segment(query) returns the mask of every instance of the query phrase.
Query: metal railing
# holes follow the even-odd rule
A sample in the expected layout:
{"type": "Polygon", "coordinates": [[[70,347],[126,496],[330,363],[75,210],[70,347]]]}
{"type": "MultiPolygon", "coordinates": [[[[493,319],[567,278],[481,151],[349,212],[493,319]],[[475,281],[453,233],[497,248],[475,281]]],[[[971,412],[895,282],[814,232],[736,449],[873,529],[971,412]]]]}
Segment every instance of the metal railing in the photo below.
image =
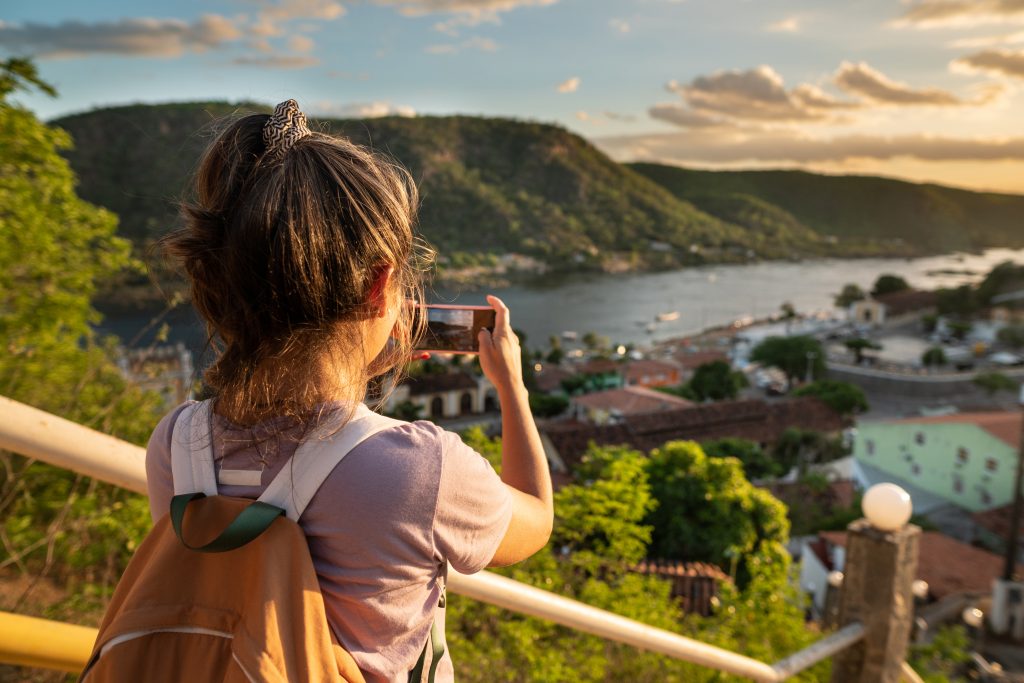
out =
{"type": "MultiPolygon", "coordinates": [[[[851,624],[773,665],[645,624],[486,571],[467,576],[451,570],[448,585],[453,592],[526,615],[533,616],[597,636],[756,681],[782,681],[863,640],[866,629],[859,623],[851,624]]],[[[8,450],[144,494],[146,486],[143,449],[53,415],[0,396],[0,449],[8,450]]],[[[0,613],[0,662],[75,671],[85,665],[96,631],[90,629],[0,613]]],[[[912,671],[904,665],[904,679],[913,681],[912,671]]]]}

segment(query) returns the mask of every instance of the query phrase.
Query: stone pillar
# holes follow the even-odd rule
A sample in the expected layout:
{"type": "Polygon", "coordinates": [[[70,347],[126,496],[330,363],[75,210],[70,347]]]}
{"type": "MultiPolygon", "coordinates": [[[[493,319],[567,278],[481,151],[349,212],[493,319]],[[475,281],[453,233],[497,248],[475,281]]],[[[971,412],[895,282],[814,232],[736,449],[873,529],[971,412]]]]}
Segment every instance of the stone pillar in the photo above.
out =
{"type": "Polygon", "coordinates": [[[844,578],[840,594],[838,623],[840,627],[859,620],[865,627],[865,639],[835,656],[832,669],[832,683],[898,683],[914,619],[914,600],[912,588],[917,566],[920,528],[914,525],[906,525],[895,531],[885,532],[874,527],[864,518],[849,525],[844,578]]]}

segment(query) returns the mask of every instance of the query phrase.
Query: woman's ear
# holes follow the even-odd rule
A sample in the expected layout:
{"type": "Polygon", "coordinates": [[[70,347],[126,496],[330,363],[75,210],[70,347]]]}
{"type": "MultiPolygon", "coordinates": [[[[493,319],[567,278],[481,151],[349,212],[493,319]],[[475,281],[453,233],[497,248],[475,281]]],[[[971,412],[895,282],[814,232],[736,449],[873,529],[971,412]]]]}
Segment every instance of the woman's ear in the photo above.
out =
{"type": "Polygon", "coordinates": [[[387,316],[389,307],[388,294],[392,287],[392,278],[394,271],[393,266],[381,266],[375,269],[369,292],[367,299],[367,305],[370,312],[377,317],[383,317],[387,316]]]}

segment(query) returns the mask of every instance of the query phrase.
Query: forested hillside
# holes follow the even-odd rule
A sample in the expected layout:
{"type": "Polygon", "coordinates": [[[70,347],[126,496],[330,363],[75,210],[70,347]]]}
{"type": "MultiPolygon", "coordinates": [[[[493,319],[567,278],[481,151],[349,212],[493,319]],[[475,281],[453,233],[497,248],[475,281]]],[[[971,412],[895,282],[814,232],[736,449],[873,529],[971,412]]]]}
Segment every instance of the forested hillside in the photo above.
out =
{"type": "Polygon", "coordinates": [[[726,220],[738,220],[731,211],[720,209],[740,201],[768,203],[797,226],[805,226],[816,233],[849,242],[897,240],[917,253],[1024,246],[1024,196],[974,192],[929,184],[917,184],[885,178],[865,176],[830,176],[797,171],[701,171],[663,165],[641,163],[627,166],[663,186],[679,198],[693,203],[703,210],[726,220]]]}

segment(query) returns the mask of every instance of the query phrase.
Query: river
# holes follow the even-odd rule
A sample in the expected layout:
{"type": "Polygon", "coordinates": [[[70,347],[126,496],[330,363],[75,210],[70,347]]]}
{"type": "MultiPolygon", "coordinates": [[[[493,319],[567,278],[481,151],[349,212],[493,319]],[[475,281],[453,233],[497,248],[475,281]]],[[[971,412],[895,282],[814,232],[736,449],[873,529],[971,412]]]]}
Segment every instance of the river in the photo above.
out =
{"type": "MultiPolygon", "coordinates": [[[[831,259],[795,262],[767,262],[750,265],[705,266],[657,273],[571,277],[556,284],[514,286],[490,290],[509,305],[513,326],[526,332],[530,348],[546,345],[548,337],[572,330],[580,335],[592,330],[616,343],[644,344],[690,334],[711,326],[725,324],[745,316],[761,317],[776,313],[783,302],[791,302],[800,313],[831,309],[833,296],[847,283],[855,283],[868,291],[881,273],[902,275],[914,288],[948,287],[978,280],[997,263],[1010,259],[1024,264],[1024,250],[994,249],[981,254],[955,254],[913,259],[831,259]],[[654,323],[659,313],[679,312],[674,321],[654,323]]],[[[203,347],[203,331],[190,308],[182,307],[167,316],[170,341],[182,341],[196,352],[203,347]]],[[[133,340],[152,318],[148,313],[105,319],[99,330],[119,335],[125,341],[133,340]]],[[[431,302],[481,304],[487,291],[438,289],[430,293],[431,302]]],[[[136,343],[148,343],[152,333],[142,335],[136,343]]]]}

